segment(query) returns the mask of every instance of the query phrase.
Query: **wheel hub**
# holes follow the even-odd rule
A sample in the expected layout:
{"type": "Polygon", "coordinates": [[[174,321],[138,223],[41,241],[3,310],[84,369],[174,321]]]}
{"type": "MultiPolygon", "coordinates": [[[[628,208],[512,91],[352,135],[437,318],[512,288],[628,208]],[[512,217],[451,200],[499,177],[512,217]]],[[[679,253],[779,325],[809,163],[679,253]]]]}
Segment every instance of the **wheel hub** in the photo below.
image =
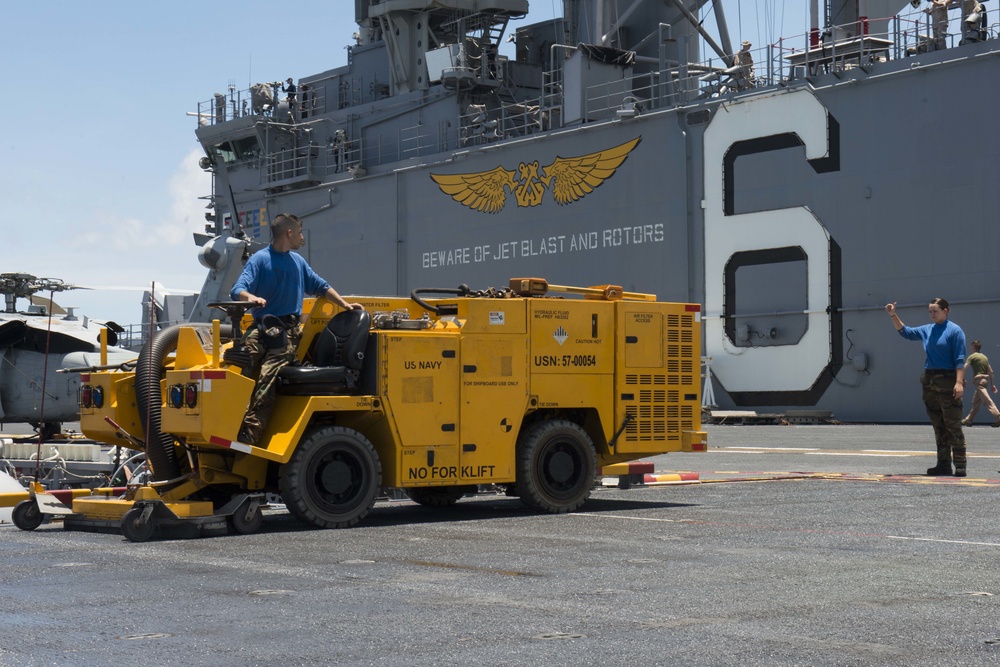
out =
{"type": "Polygon", "coordinates": [[[351,467],[342,461],[336,460],[328,463],[322,470],[320,480],[322,488],[330,494],[339,495],[344,493],[351,487],[352,481],[351,467]]]}
{"type": "Polygon", "coordinates": [[[570,454],[564,451],[560,451],[553,454],[549,460],[548,471],[550,477],[555,483],[564,484],[573,478],[575,468],[573,458],[570,454]]]}

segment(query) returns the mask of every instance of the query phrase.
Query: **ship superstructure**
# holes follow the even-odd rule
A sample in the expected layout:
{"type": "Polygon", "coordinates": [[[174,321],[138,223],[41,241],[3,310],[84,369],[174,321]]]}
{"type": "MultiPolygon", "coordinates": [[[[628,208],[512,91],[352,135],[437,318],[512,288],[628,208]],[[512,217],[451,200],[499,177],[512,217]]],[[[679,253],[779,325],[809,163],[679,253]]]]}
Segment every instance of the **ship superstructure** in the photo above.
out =
{"type": "Polygon", "coordinates": [[[712,37],[698,23],[702,2],[567,0],[562,18],[517,28],[515,58],[500,54],[509,23],[529,11],[527,0],[356,0],[358,31],[346,65],[288,82],[262,82],[245,91],[231,90],[199,105],[197,137],[207,151],[202,165],[214,174],[210,234],[201,258],[211,272],[193,318],[213,318],[206,304],[224,297],[242,267],[241,257],[268,241],[268,221],[284,210],[304,218],[307,242],[301,253],[343,293],[406,294],[418,286],[502,285],[508,275],[539,275],[567,284],[621,283],[626,290],[655,292],[661,300],[703,303],[705,340],[718,406],[776,412],[792,408],[827,410],[843,421],[916,421],[924,418],[916,381],[923,354],[892,331],[881,306],[895,300],[906,323],[923,324],[931,297],[949,298],[953,318],[989,352],[1000,323],[996,301],[998,233],[991,220],[999,205],[998,141],[984,117],[1000,102],[994,82],[1000,72],[995,25],[953,9],[959,29],[938,44],[930,14],[903,2],[842,0],[814,6],[809,34],[754,48],[729,38],[721,3],[712,9],[721,34],[712,37]],[[714,57],[698,62],[703,43],[714,57]]]}

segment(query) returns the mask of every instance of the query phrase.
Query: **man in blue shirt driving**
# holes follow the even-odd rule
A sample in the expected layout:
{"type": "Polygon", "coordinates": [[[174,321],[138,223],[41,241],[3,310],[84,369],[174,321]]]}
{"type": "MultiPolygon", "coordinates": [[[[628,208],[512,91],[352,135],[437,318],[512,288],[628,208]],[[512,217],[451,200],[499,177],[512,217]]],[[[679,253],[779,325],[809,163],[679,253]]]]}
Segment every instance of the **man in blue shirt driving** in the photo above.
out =
{"type": "Polygon", "coordinates": [[[256,377],[257,381],[238,440],[248,444],[256,444],[265,429],[274,401],[278,371],[296,358],[296,350],[302,336],[301,311],[304,294],[323,297],[345,309],[363,309],[361,304],[348,302],[309,266],[305,259],[295,252],[305,243],[301,221],[297,216],[284,213],[277,215],[271,225],[272,241],[269,246],[255,253],[249,260],[229,295],[234,300],[245,301],[257,307],[253,312],[254,322],[243,339],[252,363],[246,371],[247,377],[256,377]]]}

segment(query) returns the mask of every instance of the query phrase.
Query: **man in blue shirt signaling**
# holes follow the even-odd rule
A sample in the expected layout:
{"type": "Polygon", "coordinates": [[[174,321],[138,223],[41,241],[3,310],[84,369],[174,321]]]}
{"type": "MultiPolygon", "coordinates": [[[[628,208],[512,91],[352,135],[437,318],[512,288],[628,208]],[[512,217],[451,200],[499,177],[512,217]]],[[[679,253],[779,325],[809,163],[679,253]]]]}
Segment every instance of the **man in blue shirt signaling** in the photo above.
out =
{"type": "Polygon", "coordinates": [[[921,377],[925,407],[934,429],[937,448],[937,464],[926,471],[928,476],[952,475],[952,461],[955,477],[965,477],[967,473],[966,446],[962,426],[964,371],[966,340],[961,328],[948,320],[949,304],[945,299],[935,298],[929,303],[928,310],[932,323],[916,327],[908,327],[900,320],[893,302],[884,306],[895,328],[903,338],[922,341],[926,356],[924,371],[921,377]]]}
{"type": "Polygon", "coordinates": [[[257,381],[238,440],[248,444],[255,444],[260,438],[266,426],[274,401],[278,373],[282,367],[295,360],[297,347],[302,336],[301,314],[302,302],[305,294],[324,297],[345,309],[362,309],[362,304],[349,303],[308,265],[304,258],[294,252],[304,244],[301,221],[297,216],[283,213],[276,216],[271,225],[272,241],[268,247],[257,252],[250,258],[229,294],[232,299],[248,302],[255,305],[253,325],[249,329],[243,340],[252,360],[247,377],[256,377],[257,381]]]}

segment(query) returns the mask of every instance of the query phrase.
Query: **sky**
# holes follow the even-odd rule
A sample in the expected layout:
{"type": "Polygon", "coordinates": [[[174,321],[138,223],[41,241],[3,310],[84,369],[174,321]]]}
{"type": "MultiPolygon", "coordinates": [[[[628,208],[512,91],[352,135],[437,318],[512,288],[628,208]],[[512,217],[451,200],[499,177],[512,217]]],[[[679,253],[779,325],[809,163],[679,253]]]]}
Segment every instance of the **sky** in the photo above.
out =
{"type": "MultiPolygon", "coordinates": [[[[175,292],[198,292],[207,271],[199,264],[192,233],[204,231],[211,177],[197,166],[202,153],[195,137],[196,119],[187,115],[231,83],[243,90],[252,82],[295,79],[347,64],[347,46],[355,29],[353,0],[298,0],[289,6],[255,0],[204,2],[179,0],[163,3],[110,0],[36,0],[29,2],[4,1],[1,5],[5,31],[0,46],[0,71],[7,89],[7,102],[0,106],[3,131],[0,141],[0,185],[5,218],[0,239],[0,273],[21,272],[98,289],[74,291],[55,296],[58,304],[78,307],[81,314],[126,324],[141,320],[141,293],[154,281],[175,292]]],[[[738,0],[726,11],[731,30],[758,30],[756,15],[766,22],[783,21],[801,34],[806,0],[787,0],[793,10],[775,10],[775,0],[738,0]]],[[[513,23],[509,29],[562,14],[562,0],[533,0],[528,20],[513,23]]]]}

